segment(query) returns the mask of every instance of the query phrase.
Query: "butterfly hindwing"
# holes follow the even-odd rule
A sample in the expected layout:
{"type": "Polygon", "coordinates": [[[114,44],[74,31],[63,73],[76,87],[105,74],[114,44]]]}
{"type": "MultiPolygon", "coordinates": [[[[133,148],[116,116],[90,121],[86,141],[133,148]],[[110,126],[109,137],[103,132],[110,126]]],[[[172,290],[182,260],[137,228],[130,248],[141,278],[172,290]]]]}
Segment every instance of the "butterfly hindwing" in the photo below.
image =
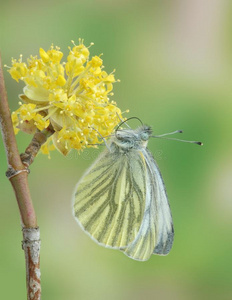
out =
{"type": "Polygon", "coordinates": [[[81,179],[77,185],[74,200],[74,214],[83,229],[96,241],[100,244],[110,248],[121,249],[126,248],[134,240],[138,233],[141,226],[144,214],[146,191],[146,178],[145,173],[146,167],[145,162],[142,156],[138,155],[138,151],[132,149],[129,155],[120,151],[111,152],[107,150],[101,154],[101,155],[81,179]]]}

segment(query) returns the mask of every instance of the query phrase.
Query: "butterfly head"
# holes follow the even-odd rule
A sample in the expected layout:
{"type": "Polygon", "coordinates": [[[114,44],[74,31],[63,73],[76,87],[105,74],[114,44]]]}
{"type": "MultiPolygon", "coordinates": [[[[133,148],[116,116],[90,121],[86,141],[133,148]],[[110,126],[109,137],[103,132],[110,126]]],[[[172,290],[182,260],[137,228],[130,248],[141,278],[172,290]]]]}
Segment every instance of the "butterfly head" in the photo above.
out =
{"type": "Polygon", "coordinates": [[[129,129],[117,130],[115,135],[116,139],[114,139],[114,143],[115,143],[121,148],[125,149],[129,149],[133,148],[135,149],[140,147],[145,148],[149,139],[152,134],[152,130],[150,126],[144,125],[142,125],[142,126],[136,129],[137,130],[129,129]]]}
{"type": "Polygon", "coordinates": [[[149,141],[147,140],[151,137],[152,133],[152,130],[150,126],[144,125],[142,126],[137,129],[138,133],[138,136],[140,140],[145,141],[149,141]]]}

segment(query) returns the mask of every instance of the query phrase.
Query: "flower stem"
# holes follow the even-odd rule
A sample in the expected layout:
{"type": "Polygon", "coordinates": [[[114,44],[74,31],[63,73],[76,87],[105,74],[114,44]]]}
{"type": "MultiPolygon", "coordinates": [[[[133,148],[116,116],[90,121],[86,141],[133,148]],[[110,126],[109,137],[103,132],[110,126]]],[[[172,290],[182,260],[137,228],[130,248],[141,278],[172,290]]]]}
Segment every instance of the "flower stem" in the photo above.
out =
{"type": "Polygon", "coordinates": [[[39,229],[37,225],[37,220],[30,194],[27,176],[28,176],[27,171],[20,158],[15,137],[8,104],[1,59],[1,54],[0,57],[0,125],[7,158],[8,168],[14,171],[9,178],[15,193],[21,218],[21,223],[23,231],[23,248],[25,252],[26,266],[27,290],[27,300],[39,300],[41,292],[40,283],[40,258],[39,254],[40,244],[40,240],[39,229]],[[27,233],[29,229],[30,234],[27,233]]]}
{"type": "Polygon", "coordinates": [[[24,153],[20,154],[21,160],[26,167],[30,167],[28,166],[33,162],[41,147],[47,140],[47,138],[51,136],[54,132],[54,130],[52,126],[50,125],[49,127],[40,132],[36,132],[33,137],[30,143],[26,149],[24,153]]]}

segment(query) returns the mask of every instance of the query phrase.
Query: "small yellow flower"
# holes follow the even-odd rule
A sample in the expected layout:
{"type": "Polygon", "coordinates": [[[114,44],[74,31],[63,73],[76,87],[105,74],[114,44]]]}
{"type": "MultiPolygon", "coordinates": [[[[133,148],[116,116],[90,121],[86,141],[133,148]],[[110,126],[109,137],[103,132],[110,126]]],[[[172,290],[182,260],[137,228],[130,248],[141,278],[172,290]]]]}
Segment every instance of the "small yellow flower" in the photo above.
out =
{"type": "Polygon", "coordinates": [[[18,124],[19,126],[19,120],[18,116],[16,112],[13,112],[11,116],[12,121],[14,129],[14,133],[17,134],[19,131],[18,124]]]}
{"type": "Polygon", "coordinates": [[[28,69],[27,70],[27,65],[24,63],[22,63],[22,57],[20,57],[20,59],[18,61],[14,59],[12,59],[12,67],[9,71],[9,72],[14,80],[15,79],[18,83],[18,80],[25,76],[26,76],[28,69]]]}
{"type": "Polygon", "coordinates": [[[69,52],[66,63],[60,63],[63,55],[59,48],[53,46],[47,51],[41,48],[39,51],[40,57],[34,56],[30,56],[26,63],[22,62],[22,55],[18,61],[12,58],[12,66],[9,71],[13,79],[17,81],[21,80],[25,83],[24,92],[20,97],[24,104],[20,103],[20,107],[16,111],[12,113],[12,120],[16,134],[19,130],[34,134],[35,130],[41,131],[45,129],[49,126],[55,130],[53,135],[41,149],[41,152],[49,155],[50,151],[55,147],[66,156],[71,149],[83,150],[86,147],[95,147],[95,144],[101,143],[100,135],[107,136],[111,134],[122,117],[121,112],[114,101],[110,101],[109,98],[112,94],[113,85],[116,81],[113,72],[109,74],[103,70],[103,62],[100,56],[89,57],[89,48],[83,44],[83,40],[79,40],[79,44],[69,48],[69,52]]]}
{"type": "Polygon", "coordinates": [[[43,154],[48,155],[48,158],[52,158],[50,156],[50,151],[52,151],[56,149],[53,143],[52,144],[52,140],[50,136],[45,144],[42,145],[40,150],[43,154]]]}

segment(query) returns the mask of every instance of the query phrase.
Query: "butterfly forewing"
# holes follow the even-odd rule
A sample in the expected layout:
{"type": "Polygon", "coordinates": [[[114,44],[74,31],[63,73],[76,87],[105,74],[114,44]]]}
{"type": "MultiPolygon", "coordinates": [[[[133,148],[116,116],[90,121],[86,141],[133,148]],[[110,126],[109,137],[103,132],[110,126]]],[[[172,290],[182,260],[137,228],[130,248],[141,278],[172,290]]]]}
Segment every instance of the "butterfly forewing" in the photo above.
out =
{"type": "Polygon", "coordinates": [[[97,242],[108,247],[119,249],[126,248],[134,240],[138,233],[141,226],[144,214],[146,191],[146,165],[143,157],[138,155],[138,151],[132,149],[128,155],[119,151],[112,153],[107,150],[102,154],[82,178],[76,188],[74,203],[74,214],[83,229],[97,242]]]}
{"type": "Polygon", "coordinates": [[[127,248],[123,250],[125,254],[134,259],[143,261],[149,259],[152,254],[164,255],[168,254],[172,246],[174,233],[173,229],[171,213],[162,177],[156,164],[152,156],[146,148],[141,153],[141,154],[146,162],[145,172],[146,176],[146,202],[143,220],[138,234],[133,242],[127,248]]]}

